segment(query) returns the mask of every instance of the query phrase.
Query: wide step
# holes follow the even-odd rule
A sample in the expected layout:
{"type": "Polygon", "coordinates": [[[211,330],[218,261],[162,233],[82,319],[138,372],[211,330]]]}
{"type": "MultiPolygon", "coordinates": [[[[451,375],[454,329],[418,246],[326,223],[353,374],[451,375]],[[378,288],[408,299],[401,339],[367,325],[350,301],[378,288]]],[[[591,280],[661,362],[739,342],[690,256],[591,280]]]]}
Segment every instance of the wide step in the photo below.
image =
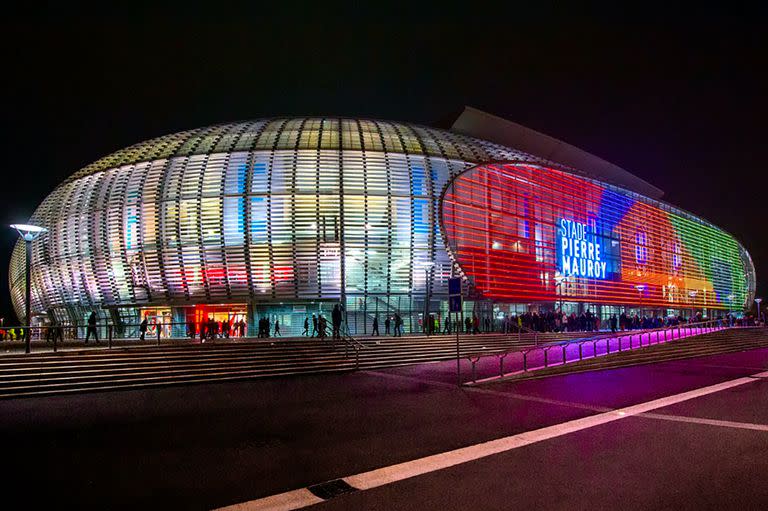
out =
{"type": "MultiPolygon", "coordinates": [[[[456,357],[456,337],[449,335],[427,337],[369,338],[363,341],[365,347],[356,352],[341,345],[334,347],[327,341],[323,342],[316,339],[275,339],[225,344],[185,345],[72,351],[26,355],[11,355],[0,357],[0,398],[24,397],[128,389],[321,373],[352,371],[356,369],[374,369],[452,359],[456,357]]],[[[750,349],[768,344],[761,329],[722,331],[659,345],[653,350],[647,348],[623,353],[623,363],[639,363],[673,357],[702,355],[724,350],[750,349]]],[[[461,357],[481,353],[495,353],[526,348],[533,344],[534,336],[488,334],[475,336],[461,336],[461,357]]],[[[605,356],[577,363],[583,370],[600,365],[605,356]]],[[[554,335],[535,336],[539,342],[556,339],[554,335]]]]}

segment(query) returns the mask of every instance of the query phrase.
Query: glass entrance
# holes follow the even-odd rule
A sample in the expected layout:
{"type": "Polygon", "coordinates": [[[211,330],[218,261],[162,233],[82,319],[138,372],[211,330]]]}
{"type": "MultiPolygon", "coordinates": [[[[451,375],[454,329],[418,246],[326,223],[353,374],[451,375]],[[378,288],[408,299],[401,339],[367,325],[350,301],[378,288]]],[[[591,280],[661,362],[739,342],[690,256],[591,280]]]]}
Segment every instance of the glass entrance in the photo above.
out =
{"type": "Polygon", "coordinates": [[[244,304],[226,304],[218,305],[200,304],[188,311],[187,319],[187,333],[191,335],[199,335],[200,331],[201,325],[212,321],[216,323],[218,336],[227,338],[236,337],[244,337],[248,335],[247,320],[247,306],[244,304]]]}
{"type": "Polygon", "coordinates": [[[142,308],[140,311],[140,321],[147,319],[148,324],[147,326],[146,337],[152,338],[156,338],[159,330],[161,339],[170,337],[171,333],[172,316],[170,308],[142,308]]]}

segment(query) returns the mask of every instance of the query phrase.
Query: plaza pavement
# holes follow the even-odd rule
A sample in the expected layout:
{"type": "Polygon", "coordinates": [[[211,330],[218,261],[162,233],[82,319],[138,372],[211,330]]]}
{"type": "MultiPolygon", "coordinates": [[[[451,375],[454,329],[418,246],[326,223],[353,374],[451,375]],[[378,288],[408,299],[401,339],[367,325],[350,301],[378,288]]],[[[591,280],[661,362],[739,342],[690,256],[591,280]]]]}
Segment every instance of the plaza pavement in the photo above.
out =
{"type": "MultiPolygon", "coordinates": [[[[3,456],[5,486],[29,507],[210,509],[249,501],[494,440],[562,424],[764,372],[768,363],[768,348],[686,360],[466,388],[455,387],[455,362],[446,362],[354,373],[29,399],[0,402],[0,434],[6,441],[3,456]]],[[[768,447],[768,380],[756,377],[749,383],[589,428],[378,487],[342,495],[317,505],[317,509],[608,509],[765,509],[768,504],[768,447]]]]}

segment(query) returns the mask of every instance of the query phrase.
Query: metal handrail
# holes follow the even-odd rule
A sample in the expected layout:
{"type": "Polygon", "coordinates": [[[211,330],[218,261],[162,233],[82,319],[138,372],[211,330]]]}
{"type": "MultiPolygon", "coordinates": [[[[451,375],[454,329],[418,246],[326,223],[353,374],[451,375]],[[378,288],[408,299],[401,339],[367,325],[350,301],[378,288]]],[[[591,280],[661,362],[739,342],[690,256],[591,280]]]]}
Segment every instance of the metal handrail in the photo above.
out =
{"type": "MultiPolygon", "coordinates": [[[[670,326],[646,329],[628,330],[624,330],[613,332],[609,331],[605,331],[595,335],[587,337],[575,338],[564,340],[554,340],[547,343],[540,347],[536,346],[532,348],[524,349],[513,348],[493,351],[487,351],[467,354],[465,358],[477,355],[493,355],[501,353],[509,354],[509,353],[525,351],[533,351],[539,348],[546,349],[564,345],[570,345],[576,342],[582,343],[591,342],[604,339],[614,339],[628,336],[643,335],[647,333],[652,333],[657,331],[672,330],[676,329],[683,325],[674,325],[670,326]]],[[[691,323],[684,324],[685,328],[689,328],[693,325],[702,325],[706,323],[716,323],[720,320],[709,320],[705,322],[691,323]]]]}
{"type": "MultiPolygon", "coordinates": [[[[7,333],[12,332],[14,337],[7,341],[25,340],[27,335],[38,341],[53,342],[53,352],[57,351],[59,342],[81,340],[90,336],[90,330],[92,326],[86,322],[67,325],[28,325],[0,326],[0,339],[4,339],[7,333]]],[[[200,334],[202,322],[162,322],[160,323],[148,323],[144,341],[154,340],[159,347],[161,339],[179,340],[196,338],[200,334]],[[183,333],[179,335],[174,335],[174,328],[184,327],[183,333]],[[190,324],[194,326],[194,333],[189,330],[190,324]]],[[[101,341],[107,340],[107,347],[112,348],[113,339],[134,339],[139,336],[140,323],[125,323],[117,324],[106,322],[93,325],[95,332],[94,339],[97,344],[101,341]],[[121,335],[127,332],[131,335],[121,335]]],[[[226,333],[220,331],[219,336],[234,337],[240,337],[237,333],[239,330],[233,322],[226,333]]]]}
{"type": "Polygon", "coordinates": [[[622,351],[622,338],[630,336],[630,350],[635,348],[632,344],[632,340],[635,336],[639,336],[640,340],[639,348],[652,345],[652,335],[656,333],[656,344],[661,343],[661,334],[664,333],[664,342],[667,342],[667,332],[678,330],[678,337],[683,329],[700,330],[696,333],[692,333],[690,336],[699,335],[728,328],[748,328],[752,325],[742,325],[730,324],[726,321],[721,319],[690,323],[680,323],[663,327],[635,330],[609,332],[585,338],[549,343],[543,346],[537,346],[526,349],[515,348],[498,351],[477,352],[465,354],[462,358],[466,358],[472,366],[472,382],[476,383],[476,365],[481,358],[491,356],[499,357],[499,377],[504,377],[504,359],[514,353],[522,353],[522,372],[527,372],[528,354],[539,350],[543,353],[545,365],[541,368],[553,367],[548,361],[550,350],[558,348],[562,349],[562,362],[556,365],[563,365],[583,360],[583,345],[592,342],[593,346],[593,356],[588,358],[596,357],[597,343],[606,339],[606,355],[610,353],[611,340],[616,339],[618,343],[619,351],[622,351]],[[577,343],[579,350],[579,358],[568,361],[566,354],[567,347],[577,343]],[[648,344],[644,346],[642,340],[647,333],[648,337],[648,344]]]}
{"type": "Polygon", "coordinates": [[[351,348],[355,351],[356,369],[359,369],[360,350],[367,348],[363,343],[356,339],[350,334],[348,326],[343,321],[339,329],[340,337],[345,346],[345,358],[349,358],[349,349],[351,348]]]}
{"type": "MultiPolygon", "coordinates": [[[[482,358],[488,356],[498,356],[502,375],[505,358],[513,353],[523,352],[524,364],[527,363],[528,353],[541,350],[546,354],[548,367],[550,353],[558,347],[569,346],[574,343],[578,343],[580,355],[579,360],[583,360],[583,346],[592,341],[594,354],[598,342],[604,339],[619,339],[619,350],[625,349],[622,342],[626,336],[630,338],[630,349],[634,349],[633,341],[637,336],[642,347],[646,334],[651,345],[655,334],[657,343],[668,339],[668,333],[677,329],[711,329],[732,327],[737,328],[754,326],[739,322],[732,324],[725,318],[699,322],[683,323],[659,328],[605,332],[584,338],[551,341],[544,344],[538,344],[539,339],[534,337],[534,347],[521,350],[519,346],[500,350],[485,350],[479,353],[464,353],[460,358],[482,358]]],[[[67,325],[44,325],[32,326],[24,325],[0,326],[0,331],[4,334],[11,331],[15,334],[10,342],[24,341],[27,335],[31,335],[34,341],[52,341],[53,352],[57,351],[60,342],[83,339],[88,329],[88,323],[67,325]]],[[[189,326],[194,324],[194,339],[199,335],[201,322],[175,322],[148,323],[149,329],[144,340],[160,346],[162,339],[175,340],[191,339],[189,326]]],[[[112,348],[113,339],[128,340],[138,337],[140,323],[128,323],[114,324],[110,322],[101,322],[96,324],[99,340],[107,340],[107,347],[112,348]]],[[[359,368],[359,352],[368,346],[352,336],[346,323],[342,323],[341,338],[345,345],[345,356],[349,357],[349,348],[354,349],[359,368]]],[[[238,328],[233,326],[228,332],[230,337],[240,337],[238,328]]],[[[256,332],[248,332],[248,336],[253,337],[256,332]]],[[[606,352],[610,350],[610,341],[608,341],[606,352]]],[[[571,363],[576,360],[568,360],[564,363],[571,363]]],[[[532,333],[537,332],[522,327],[532,333]]],[[[219,332],[220,337],[226,335],[219,332]]]]}

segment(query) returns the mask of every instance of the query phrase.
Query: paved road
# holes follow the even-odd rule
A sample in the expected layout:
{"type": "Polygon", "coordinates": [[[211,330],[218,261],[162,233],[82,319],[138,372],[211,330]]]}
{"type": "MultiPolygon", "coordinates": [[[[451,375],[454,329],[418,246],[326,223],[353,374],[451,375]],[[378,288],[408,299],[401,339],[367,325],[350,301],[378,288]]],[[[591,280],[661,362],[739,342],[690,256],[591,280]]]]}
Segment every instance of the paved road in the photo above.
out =
{"type": "MultiPolygon", "coordinates": [[[[136,508],[205,509],[241,502],[586,417],[758,373],[768,367],[768,349],[688,360],[465,389],[453,386],[455,365],[449,362],[371,372],[18,400],[0,402],[3,479],[7,497],[17,494],[28,506],[77,506],[81,508],[136,508]]],[[[369,490],[344,495],[320,504],[317,509],[597,509],[613,507],[636,509],[768,509],[768,431],[758,429],[768,425],[768,380],[757,379],[750,383],[640,415],[592,427],[446,469],[369,490]]]]}

